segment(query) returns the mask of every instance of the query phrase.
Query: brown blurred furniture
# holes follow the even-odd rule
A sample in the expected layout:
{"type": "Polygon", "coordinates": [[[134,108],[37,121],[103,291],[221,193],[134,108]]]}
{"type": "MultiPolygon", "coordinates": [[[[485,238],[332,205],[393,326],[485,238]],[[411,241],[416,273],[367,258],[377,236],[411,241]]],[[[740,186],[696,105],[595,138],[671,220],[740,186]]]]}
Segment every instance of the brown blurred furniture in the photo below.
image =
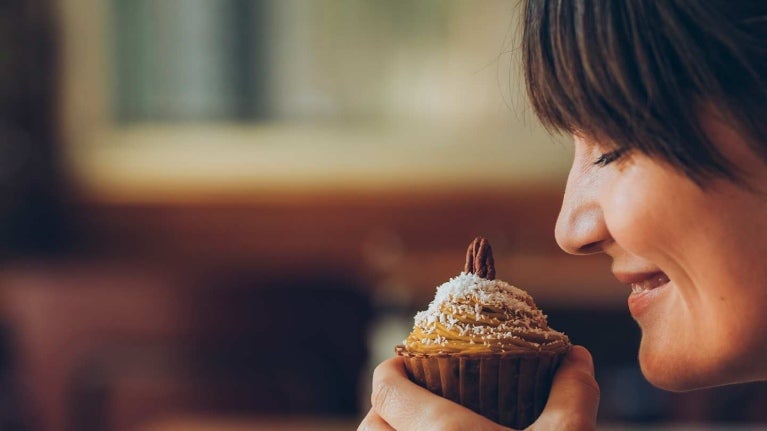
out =
{"type": "Polygon", "coordinates": [[[194,282],[162,271],[72,263],[58,266],[36,266],[5,272],[2,276],[1,304],[13,336],[17,374],[22,382],[31,428],[37,430],[128,430],[156,416],[185,412],[354,415],[357,410],[356,386],[366,357],[364,336],[371,309],[366,298],[345,280],[327,279],[318,273],[310,281],[243,274],[194,282]]]}
{"type": "Polygon", "coordinates": [[[522,285],[534,292],[536,299],[558,301],[564,304],[586,307],[625,306],[625,294],[609,271],[609,258],[568,256],[557,247],[552,230],[559,210],[562,191],[557,187],[539,185],[534,187],[500,187],[378,191],[298,192],[186,197],[180,195],[176,201],[153,201],[150,196],[145,200],[83,201],[78,204],[79,231],[89,254],[139,257],[181,266],[225,271],[229,268],[258,267],[273,273],[325,272],[362,279],[369,288],[384,282],[390,288],[399,288],[406,305],[421,306],[431,300],[435,282],[455,274],[463,268],[465,246],[477,235],[487,236],[493,245],[500,277],[522,285]],[[572,289],[574,285],[587,288],[572,289]]]}

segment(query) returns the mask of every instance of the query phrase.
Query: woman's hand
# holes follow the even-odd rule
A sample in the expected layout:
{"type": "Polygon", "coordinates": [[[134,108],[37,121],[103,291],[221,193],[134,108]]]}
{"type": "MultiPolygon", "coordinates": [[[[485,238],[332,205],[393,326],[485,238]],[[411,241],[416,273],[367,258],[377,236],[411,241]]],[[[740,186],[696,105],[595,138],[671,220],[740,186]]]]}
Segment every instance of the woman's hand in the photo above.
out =
{"type": "MultiPolygon", "coordinates": [[[[396,357],[381,363],[376,369],[373,377],[372,408],[357,430],[396,430],[400,431],[433,430],[509,430],[462,406],[434,394],[410,381],[407,377],[403,359],[396,357]]],[[[559,367],[552,383],[552,390],[545,408],[538,420],[527,429],[536,431],[559,430],[595,430],[599,398],[599,389],[595,378],[592,358],[588,351],[580,346],[574,346],[559,367]]]]}
{"type": "Polygon", "coordinates": [[[560,430],[587,431],[596,430],[596,419],[600,396],[599,387],[595,379],[593,361],[589,351],[581,346],[573,346],[558,369],[553,379],[551,392],[544,410],[539,418],[527,429],[534,431],[560,430]]]}

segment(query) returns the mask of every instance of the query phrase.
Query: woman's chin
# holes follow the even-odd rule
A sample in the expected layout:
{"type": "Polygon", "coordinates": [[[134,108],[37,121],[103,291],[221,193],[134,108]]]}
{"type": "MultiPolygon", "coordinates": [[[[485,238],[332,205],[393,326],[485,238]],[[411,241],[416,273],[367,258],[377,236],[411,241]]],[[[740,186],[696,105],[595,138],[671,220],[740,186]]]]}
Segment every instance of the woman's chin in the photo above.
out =
{"type": "Polygon", "coordinates": [[[664,390],[675,392],[684,392],[711,386],[715,386],[717,383],[703,380],[700,373],[696,373],[695,369],[682,361],[666,356],[661,355],[649,354],[640,349],[639,358],[639,362],[641,370],[644,376],[652,385],[664,390]]]}
{"type": "Polygon", "coordinates": [[[679,376],[674,376],[662,375],[646,371],[643,367],[642,372],[646,379],[654,386],[667,391],[676,392],[685,392],[701,388],[699,384],[684,379],[680,379],[679,376]]]}
{"type": "Polygon", "coordinates": [[[744,360],[742,352],[756,350],[752,348],[728,349],[723,347],[706,351],[690,352],[690,349],[667,343],[648,343],[646,338],[642,339],[639,350],[638,358],[640,367],[644,376],[652,385],[665,390],[676,392],[682,392],[732,384],[763,380],[767,380],[763,376],[758,374],[764,361],[764,356],[759,359],[744,360]],[[720,351],[729,351],[728,355],[722,355],[720,351]]]}

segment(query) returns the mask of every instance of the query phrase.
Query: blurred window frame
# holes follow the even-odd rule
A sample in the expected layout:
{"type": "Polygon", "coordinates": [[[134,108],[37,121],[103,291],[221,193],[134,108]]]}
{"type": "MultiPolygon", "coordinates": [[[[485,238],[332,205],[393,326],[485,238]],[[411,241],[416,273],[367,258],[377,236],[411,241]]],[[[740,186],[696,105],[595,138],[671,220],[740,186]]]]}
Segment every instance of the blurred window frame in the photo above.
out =
{"type": "MultiPolygon", "coordinates": [[[[566,175],[570,155],[559,146],[550,144],[552,140],[532,119],[513,115],[506,103],[492,52],[501,52],[504,37],[511,29],[500,24],[497,34],[471,35],[474,44],[489,45],[487,53],[472,60],[472,71],[456,79],[468,85],[450,96],[463,102],[464,95],[476,93],[471,85],[492,85],[488,93],[497,98],[494,105],[485,99],[465,100],[467,105],[486,106],[479,110],[453,102],[455,112],[433,113],[414,104],[415,112],[385,121],[308,121],[296,123],[277,121],[254,123],[219,121],[192,123],[154,122],[120,123],[113,118],[114,66],[109,50],[114,40],[108,20],[111,15],[110,0],[63,0],[56,2],[60,19],[60,56],[61,62],[59,118],[67,172],[77,192],[91,199],[113,201],[146,201],[191,200],[212,196],[279,194],[295,190],[300,192],[358,190],[429,188],[469,187],[524,182],[559,184],[566,175]],[[511,149],[510,141],[526,147],[521,150],[511,149]],[[466,157],[469,152],[483,157],[466,157]]],[[[460,7],[478,11],[477,20],[496,16],[506,2],[498,1],[484,9],[456,1],[460,7]]],[[[464,40],[454,41],[459,59],[472,50],[464,40]]],[[[450,82],[441,82],[431,91],[446,92],[450,82]]],[[[456,10],[454,14],[458,18],[467,11],[456,10]]],[[[522,88],[515,89],[517,97],[522,94],[522,88]]],[[[440,106],[439,98],[429,106],[440,106]]]]}

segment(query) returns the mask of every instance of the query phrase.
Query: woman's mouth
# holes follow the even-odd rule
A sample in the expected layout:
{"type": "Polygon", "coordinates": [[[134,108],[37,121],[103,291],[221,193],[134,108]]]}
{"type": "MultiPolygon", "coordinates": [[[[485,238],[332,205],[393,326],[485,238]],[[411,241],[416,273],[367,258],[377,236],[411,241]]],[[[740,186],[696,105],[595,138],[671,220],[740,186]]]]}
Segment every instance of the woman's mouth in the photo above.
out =
{"type": "Polygon", "coordinates": [[[633,294],[638,294],[654,289],[667,283],[671,280],[667,277],[664,273],[660,272],[645,279],[635,282],[629,283],[633,294]]]}
{"type": "Polygon", "coordinates": [[[656,299],[666,286],[670,285],[670,279],[665,273],[658,271],[659,272],[648,273],[616,274],[616,278],[631,288],[631,293],[628,299],[628,306],[633,318],[638,319],[645,311],[656,299]]]}

